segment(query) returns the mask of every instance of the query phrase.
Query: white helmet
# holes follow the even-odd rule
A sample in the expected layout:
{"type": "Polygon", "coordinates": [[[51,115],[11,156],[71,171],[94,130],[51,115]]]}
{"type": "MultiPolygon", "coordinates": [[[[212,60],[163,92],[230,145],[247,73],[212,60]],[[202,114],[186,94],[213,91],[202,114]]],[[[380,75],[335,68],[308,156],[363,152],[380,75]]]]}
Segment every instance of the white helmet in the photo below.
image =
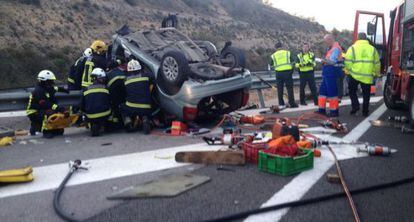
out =
{"type": "Polygon", "coordinates": [[[104,70],[100,68],[97,68],[93,69],[93,70],[91,74],[91,76],[93,76],[97,78],[105,78],[106,76],[106,74],[104,70]]]}
{"type": "Polygon", "coordinates": [[[128,72],[134,71],[138,71],[142,69],[142,68],[140,64],[137,60],[130,60],[132,61],[128,62],[127,69],[128,72]]]}
{"type": "Polygon", "coordinates": [[[93,53],[91,48],[86,48],[84,52],[83,51],[83,56],[88,57],[92,56],[92,52],[93,53]]]}
{"type": "Polygon", "coordinates": [[[45,81],[52,80],[52,81],[56,80],[56,78],[52,71],[47,70],[43,70],[39,72],[37,79],[40,81],[45,81]]]}

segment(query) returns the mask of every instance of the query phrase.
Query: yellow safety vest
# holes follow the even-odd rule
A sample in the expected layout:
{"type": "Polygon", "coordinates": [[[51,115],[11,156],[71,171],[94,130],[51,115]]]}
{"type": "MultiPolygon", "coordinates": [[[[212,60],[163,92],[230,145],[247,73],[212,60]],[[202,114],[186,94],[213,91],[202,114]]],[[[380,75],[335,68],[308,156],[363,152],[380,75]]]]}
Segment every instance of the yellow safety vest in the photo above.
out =
{"type": "Polygon", "coordinates": [[[93,61],[92,60],[92,56],[90,59],[89,57],[85,63],[85,65],[82,77],[82,87],[86,87],[85,88],[93,84],[92,83],[92,82],[90,74],[91,74],[93,70],[95,65],[93,61]]]}
{"type": "Polygon", "coordinates": [[[316,66],[314,53],[310,52],[305,54],[301,53],[297,55],[299,63],[296,63],[296,68],[298,68],[300,72],[306,72],[313,71],[315,66],[316,66]]]}
{"type": "Polygon", "coordinates": [[[367,40],[357,40],[348,50],[345,57],[345,68],[348,73],[356,80],[366,84],[373,84],[373,77],[379,77],[380,75],[381,65],[378,52],[367,40]]]}
{"type": "Polygon", "coordinates": [[[290,52],[286,50],[279,50],[272,54],[271,58],[272,58],[275,71],[278,72],[290,70],[294,69],[293,68],[293,67],[290,60],[290,52]]]}

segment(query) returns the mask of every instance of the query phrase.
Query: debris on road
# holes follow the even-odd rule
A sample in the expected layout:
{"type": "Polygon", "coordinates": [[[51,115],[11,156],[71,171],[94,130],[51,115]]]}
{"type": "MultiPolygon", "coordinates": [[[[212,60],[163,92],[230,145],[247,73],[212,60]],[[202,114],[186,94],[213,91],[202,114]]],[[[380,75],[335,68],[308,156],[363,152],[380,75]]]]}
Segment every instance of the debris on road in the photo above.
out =
{"type": "Polygon", "coordinates": [[[14,130],[13,130],[9,128],[4,126],[0,126],[0,138],[5,137],[11,137],[15,136],[15,134],[14,130]]]}
{"type": "Polygon", "coordinates": [[[245,165],[246,162],[243,151],[235,151],[229,150],[231,151],[206,151],[184,152],[180,152],[176,153],[175,158],[176,162],[188,163],[205,164],[210,164],[233,165],[245,165]]]}
{"type": "Polygon", "coordinates": [[[414,128],[408,127],[409,126],[404,126],[401,128],[401,132],[404,133],[411,133],[409,134],[414,133],[414,128]]]}
{"type": "Polygon", "coordinates": [[[104,143],[100,145],[102,146],[110,146],[114,143],[110,142],[107,142],[109,143],[104,143]]]}
{"type": "Polygon", "coordinates": [[[20,183],[33,181],[34,178],[32,172],[33,174],[33,168],[30,166],[19,169],[15,169],[0,171],[0,183],[20,183]]]}
{"type": "Polygon", "coordinates": [[[43,141],[39,141],[35,139],[32,139],[28,140],[28,142],[34,144],[35,145],[44,144],[44,142],[43,141]]]}
{"type": "Polygon", "coordinates": [[[364,148],[358,147],[357,150],[358,153],[363,152],[370,154],[369,155],[389,156],[393,153],[395,153],[398,151],[395,149],[391,149],[391,148],[380,145],[366,145],[364,148]]]}
{"type": "Polygon", "coordinates": [[[327,173],[326,176],[328,182],[333,183],[341,183],[340,178],[338,174],[327,173]]]}
{"type": "Polygon", "coordinates": [[[14,135],[18,137],[19,136],[25,136],[29,135],[29,131],[20,129],[21,130],[16,130],[14,133],[14,135]]]}
{"type": "Polygon", "coordinates": [[[203,184],[210,181],[210,177],[191,174],[187,174],[183,175],[172,175],[164,177],[138,185],[133,187],[129,187],[121,190],[106,198],[109,200],[119,200],[140,198],[163,197],[174,197],[203,184]]]}
{"type": "Polygon", "coordinates": [[[221,171],[236,172],[234,169],[224,167],[223,165],[219,165],[216,169],[216,170],[221,171]]]}
{"type": "Polygon", "coordinates": [[[3,146],[8,146],[13,144],[14,139],[11,137],[2,137],[4,138],[0,138],[0,147],[3,146]]]}

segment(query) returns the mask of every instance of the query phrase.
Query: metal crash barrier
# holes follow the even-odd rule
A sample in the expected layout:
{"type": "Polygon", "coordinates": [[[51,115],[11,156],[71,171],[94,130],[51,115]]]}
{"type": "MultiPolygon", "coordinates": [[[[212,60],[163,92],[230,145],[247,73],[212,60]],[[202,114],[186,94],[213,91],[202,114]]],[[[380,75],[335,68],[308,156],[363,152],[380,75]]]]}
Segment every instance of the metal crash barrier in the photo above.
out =
{"type": "MultiPolygon", "coordinates": [[[[25,110],[27,105],[30,93],[34,88],[18,88],[20,89],[2,90],[0,92],[0,112],[25,110]]],[[[260,105],[262,108],[265,107],[265,101],[263,95],[262,90],[270,88],[270,86],[262,81],[263,80],[267,82],[276,87],[276,81],[275,72],[271,71],[259,71],[257,72],[252,72],[252,83],[251,90],[256,90],[258,94],[260,105]],[[259,76],[260,78],[256,77],[259,76]]],[[[81,91],[71,91],[70,94],[59,93],[55,94],[58,99],[60,104],[67,106],[74,105],[78,105],[81,95],[81,91]]],[[[299,85],[299,74],[295,73],[293,76],[294,81],[294,85],[299,85]]],[[[320,82],[321,78],[321,71],[315,73],[316,82],[320,82]]]]}

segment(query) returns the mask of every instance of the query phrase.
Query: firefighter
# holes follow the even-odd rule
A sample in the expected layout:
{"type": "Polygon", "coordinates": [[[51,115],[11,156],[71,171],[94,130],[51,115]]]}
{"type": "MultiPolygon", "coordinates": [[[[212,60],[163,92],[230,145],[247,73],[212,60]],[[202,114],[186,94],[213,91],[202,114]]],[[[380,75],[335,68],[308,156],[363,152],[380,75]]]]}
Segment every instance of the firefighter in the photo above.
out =
{"type": "Polygon", "coordinates": [[[107,123],[108,119],[111,114],[111,109],[109,92],[106,86],[106,76],[105,71],[100,68],[95,68],[91,74],[92,84],[87,87],[83,94],[81,105],[81,110],[86,116],[87,121],[90,125],[91,132],[91,136],[99,136],[101,131],[103,127],[108,127],[107,123]]]}
{"type": "Polygon", "coordinates": [[[46,129],[46,121],[49,116],[55,113],[66,113],[66,109],[62,106],[58,105],[55,96],[55,92],[63,92],[67,93],[68,91],[62,87],[55,87],[54,85],[56,78],[52,71],[44,70],[39,73],[37,78],[38,82],[30,96],[26,112],[28,117],[31,122],[30,133],[32,136],[36,135],[36,132],[42,132],[45,138],[52,138],[57,135],[61,135],[64,133],[64,129],[56,130],[50,130],[46,129]]]}
{"type": "Polygon", "coordinates": [[[82,88],[82,77],[85,66],[85,63],[88,58],[92,56],[92,48],[88,48],[83,52],[82,56],[77,59],[75,63],[71,66],[68,77],[67,81],[68,83],[68,90],[81,90],[82,88]]]}
{"type": "Polygon", "coordinates": [[[378,52],[373,46],[368,43],[367,37],[365,33],[358,33],[358,39],[348,50],[346,54],[345,61],[345,66],[346,70],[349,74],[349,92],[352,104],[351,116],[355,114],[360,110],[360,106],[357,95],[358,85],[361,85],[362,90],[363,94],[363,108],[362,113],[365,117],[369,115],[369,102],[371,94],[371,86],[375,77],[380,77],[381,65],[378,52]]]}
{"type": "Polygon", "coordinates": [[[287,90],[288,94],[289,104],[291,108],[295,108],[299,106],[296,103],[294,98],[293,85],[293,80],[292,76],[293,72],[293,65],[292,61],[295,61],[292,57],[291,52],[287,50],[283,47],[282,43],[278,42],[275,46],[277,50],[271,57],[272,65],[276,73],[276,75],[278,94],[279,106],[285,107],[285,103],[283,98],[284,92],[284,86],[286,85],[287,90]]]}
{"type": "Polygon", "coordinates": [[[107,87],[109,91],[111,101],[112,113],[110,120],[116,128],[122,127],[122,119],[120,109],[121,104],[125,103],[125,90],[124,81],[126,77],[126,64],[124,60],[118,59],[114,65],[115,67],[107,73],[107,87]]]}
{"type": "Polygon", "coordinates": [[[312,96],[315,105],[318,105],[317,94],[317,90],[315,81],[314,70],[316,65],[314,53],[310,51],[310,47],[308,43],[304,43],[302,48],[302,52],[297,55],[297,60],[296,67],[299,71],[300,81],[300,104],[305,106],[307,105],[305,99],[305,88],[308,83],[312,96]]]}
{"type": "Polygon", "coordinates": [[[319,108],[318,113],[329,116],[334,117],[339,116],[339,104],[337,83],[338,79],[343,72],[341,67],[343,62],[342,49],[340,45],[330,33],[324,37],[325,44],[329,47],[324,59],[322,59],[323,64],[322,77],[323,77],[319,92],[318,102],[319,108]]]}
{"type": "Polygon", "coordinates": [[[152,103],[151,92],[150,90],[152,81],[150,75],[142,71],[142,67],[138,61],[134,59],[128,62],[127,69],[127,74],[124,83],[126,95],[126,101],[121,106],[121,111],[124,123],[125,128],[127,132],[131,132],[137,130],[138,122],[142,122],[142,128],[145,134],[149,134],[151,130],[150,118],[152,111],[152,103]]]}
{"type": "Polygon", "coordinates": [[[90,75],[94,68],[101,68],[101,69],[106,71],[108,63],[107,65],[106,53],[108,48],[106,44],[102,41],[100,40],[95,40],[90,47],[92,50],[92,55],[85,61],[84,68],[82,76],[82,88],[85,89],[90,85],[92,84],[91,76],[90,75]]]}

